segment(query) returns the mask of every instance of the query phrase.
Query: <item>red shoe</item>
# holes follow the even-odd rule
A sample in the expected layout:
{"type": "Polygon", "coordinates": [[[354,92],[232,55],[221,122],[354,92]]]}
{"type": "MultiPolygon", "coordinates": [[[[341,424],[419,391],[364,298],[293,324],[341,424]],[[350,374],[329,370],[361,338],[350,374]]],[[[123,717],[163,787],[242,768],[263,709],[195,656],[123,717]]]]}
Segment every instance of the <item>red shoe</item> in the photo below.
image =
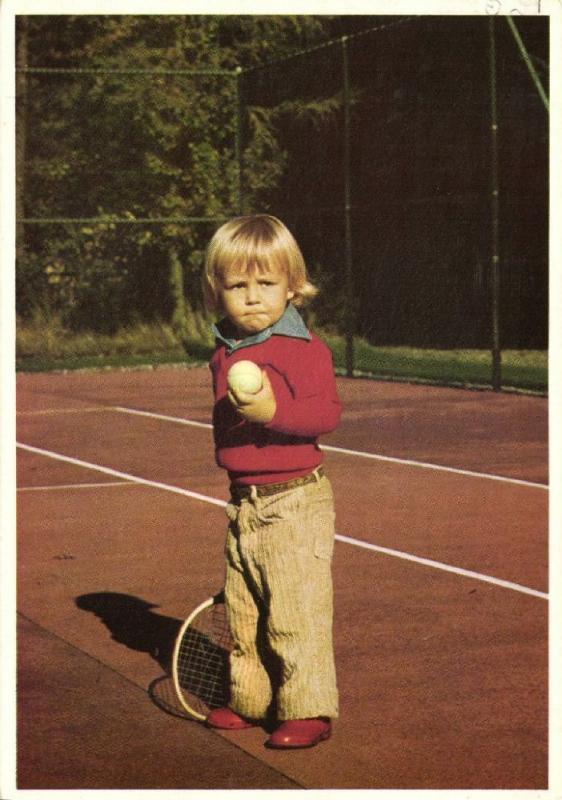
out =
{"type": "Polygon", "coordinates": [[[205,721],[207,726],[218,729],[229,730],[240,730],[255,727],[256,723],[242,717],[228,707],[222,707],[211,710],[205,721]]]}
{"type": "Polygon", "coordinates": [[[313,719],[289,720],[282,723],[266,742],[266,747],[277,749],[291,749],[312,747],[316,745],[320,742],[329,738],[331,734],[331,723],[329,719],[325,718],[311,718],[313,719]]]}

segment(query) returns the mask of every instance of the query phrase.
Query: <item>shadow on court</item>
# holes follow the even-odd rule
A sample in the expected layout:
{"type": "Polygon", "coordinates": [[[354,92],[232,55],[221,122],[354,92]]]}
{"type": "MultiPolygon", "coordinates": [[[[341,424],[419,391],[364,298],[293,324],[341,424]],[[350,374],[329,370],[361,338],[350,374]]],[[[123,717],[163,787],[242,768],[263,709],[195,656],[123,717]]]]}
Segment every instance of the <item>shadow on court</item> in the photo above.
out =
{"type": "Polygon", "coordinates": [[[86,593],[76,598],[76,604],[79,609],[93,613],[107,627],[113,640],[133,650],[149,654],[168,674],[171,670],[171,663],[175,639],[182,623],[180,620],[155,613],[151,610],[159,606],[136,597],[116,592],[86,593]]]}
{"type": "MultiPolygon", "coordinates": [[[[81,610],[93,613],[106,627],[110,633],[112,640],[132,650],[150,655],[166,673],[151,682],[148,693],[153,702],[162,710],[174,715],[190,719],[176,696],[172,678],[172,660],[176,638],[183,621],[155,613],[152,609],[159,607],[138,597],[116,592],[99,592],[85,594],[76,598],[76,606],[81,610]]],[[[198,698],[209,707],[217,707],[224,704],[227,691],[226,685],[215,684],[202,674],[201,666],[205,658],[214,665],[217,659],[228,659],[227,652],[216,646],[205,634],[190,629],[182,641],[183,650],[189,649],[198,653],[197,660],[184,665],[180,674],[180,681],[183,688],[192,698],[198,698]]],[[[220,674],[227,675],[226,663],[220,674]]]]}

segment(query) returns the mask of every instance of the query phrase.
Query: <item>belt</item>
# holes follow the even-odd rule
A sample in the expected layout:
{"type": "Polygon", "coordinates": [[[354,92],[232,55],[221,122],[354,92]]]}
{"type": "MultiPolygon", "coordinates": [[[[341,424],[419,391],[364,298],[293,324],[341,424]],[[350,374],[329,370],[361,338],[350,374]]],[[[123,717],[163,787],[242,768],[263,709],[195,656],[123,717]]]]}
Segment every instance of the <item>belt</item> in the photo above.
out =
{"type": "Polygon", "coordinates": [[[230,488],[232,500],[236,502],[249,498],[270,496],[279,493],[283,492],[318,481],[324,476],[324,468],[321,465],[312,472],[304,476],[280,483],[258,485],[240,486],[231,484],[230,488]]]}

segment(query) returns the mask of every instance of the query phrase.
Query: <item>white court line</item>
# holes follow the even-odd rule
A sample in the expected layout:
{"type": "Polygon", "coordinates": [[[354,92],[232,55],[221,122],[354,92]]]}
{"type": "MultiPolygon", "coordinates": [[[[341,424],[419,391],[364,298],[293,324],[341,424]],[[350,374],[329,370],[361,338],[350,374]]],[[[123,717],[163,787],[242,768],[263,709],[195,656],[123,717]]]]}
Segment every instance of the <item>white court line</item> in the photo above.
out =
{"type": "Polygon", "coordinates": [[[184,425],[198,427],[212,430],[212,424],[200,422],[178,417],[166,415],[140,410],[123,407],[114,406],[110,409],[122,413],[137,415],[172,422],[184,425]]]}
{"type": "Polygon", "coordinates": [[[136,476],[110,468],[88,462],[51,451],[46,450],[22,443],[16,442],[16,446],[22,449],[57,460],[94,470],[126,480],[186,496],[216,505],[221,506],[225,506],[226,502],[214,498],[177,487],[136,476]]]}
{"type": "MultiPolygon", "coordinates": [[[[386,462],[461,475],[465,476],[485,479],[536,488],[548,491],[548,485],[493,474],[483,473],[412,460],[404,459],[327,445],[320,445],[321,450],[333,452],[386,462]]],[[[123,413],[139,415],[190,426],[212,429],[212,425],[183,418],[123,407],[114,406],[113,410],[123,413]]]]}
{"type": "Polygon", "coordinates": [[[548,600],[549,595],[525,586],[454,566],[449,565],[429,559],[412,555],[404,552],[369,543],[349,537],[337,534],[337,539],[354,545],[427,566],[450,572],[467,577],[490,583],[544,599],[548,600]]]}
{"type": "Polygon", "coordinates": [[[66,414],[79,413],[96,412],[112,410],[106,406],[98,406],[96,407],[70,408],[41,409],[17,411],[17,416],[28,416],[66,414]]]}
{"type": "Polygon", "coordinates": [[[548,491],[549,487],[544,484],[487,473],[483,473],[457,468],[450,467],[424,462],[380,455],[365,452],[330,446],[322,445],[320,449],[351,455],[387,462],[426,469],[457,474],[462,476],[479,478],[540,489],[548,491]]]}
{"type": "Polygon", "coordinates": [[[42,486],[34,486],[18,487],[16,491],[20,492],[45,491],[84,489],[114,487],[133,486],[137,485],[129,481],[117,481],[79,484],[65,484],[42,486]]]}
{"type": "MultiPolygon", "coordinates": [[[[450,572],[522,593],[532,595],[548,601],[548,594],[533,589],[522,585],[449,565],[400,551],[394,550],[342,535],[336,533],[336,539],[342,542],[389,555],[426,566],[450,572]]],[[[174,486],[145,479],[141,477],[53,452],[22,443],[16,442],[17,447],[27,451],[125,479],[129,481],[175,493],[222,507],[226,506],[226,501],[221,500],[174,486]]]]}

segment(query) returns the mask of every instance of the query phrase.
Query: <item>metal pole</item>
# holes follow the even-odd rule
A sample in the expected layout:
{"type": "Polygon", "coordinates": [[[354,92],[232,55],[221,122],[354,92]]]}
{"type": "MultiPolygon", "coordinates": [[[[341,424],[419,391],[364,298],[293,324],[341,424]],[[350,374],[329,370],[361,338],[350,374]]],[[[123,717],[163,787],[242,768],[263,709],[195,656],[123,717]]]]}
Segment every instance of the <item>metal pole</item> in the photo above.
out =
{"type": "Polygon", "coordinates": [[[499,195],[498,172],[498,128],[496,82],[497,77],[496,72],[495,19],[490,16],[489,23],[489,52],[490,74],[491,128],[491,225],[492,229],[491,236],[491,282],[492,330],[492,387],[494,391],[501,391],[501,357],[500,334],[500,267],[499,244],[499,195]]]}
{"type": "Polygon", "coordinates": [[[18,34],[16,56],[17,67],[21,70],[16,76],[16,221],[16,251],[18,258],[23,256],[26,246],[26,231],[22,220],[25,216],[25,176],[27,125],[28,91],[28,78],[23,70],[27,67],[28,51],[28,19],[25,15],[18,18],[18,34]]]}
{"type": "Polygon", "coordinates": [[[344,203],[345,225],[345,265],[346,287],[345,294],[346,326],[345,336],[346,342],[346,373],[348,377],[353,377],[354,369],[354,333],[355,323],[352,246],[351,209],[350,153],[350,93],[347,36],[341,38],[342,50],[343,84],[344,118],[344,203]]]}
{"type": "Polygon", "coordinates": [[[530,57],[520,34],[511,16],[506,16],[507,23],[513,35],[519,49],[524,62],[526,65],[532,80],[547,111],[549,111],[549,101],[544,88],[530,57]]]}
{"type": "Polygon", "coordinates": [[[237,212],[240,216],[243,212],[243,184],[242,180],[243,168],[242,141],[242,89],[241,85],[242,79],[242,67],[236,67],[236,120],[235,143],[236,173],[236,177],[237,185],[236,189],[237,197],[237,212]]]}

